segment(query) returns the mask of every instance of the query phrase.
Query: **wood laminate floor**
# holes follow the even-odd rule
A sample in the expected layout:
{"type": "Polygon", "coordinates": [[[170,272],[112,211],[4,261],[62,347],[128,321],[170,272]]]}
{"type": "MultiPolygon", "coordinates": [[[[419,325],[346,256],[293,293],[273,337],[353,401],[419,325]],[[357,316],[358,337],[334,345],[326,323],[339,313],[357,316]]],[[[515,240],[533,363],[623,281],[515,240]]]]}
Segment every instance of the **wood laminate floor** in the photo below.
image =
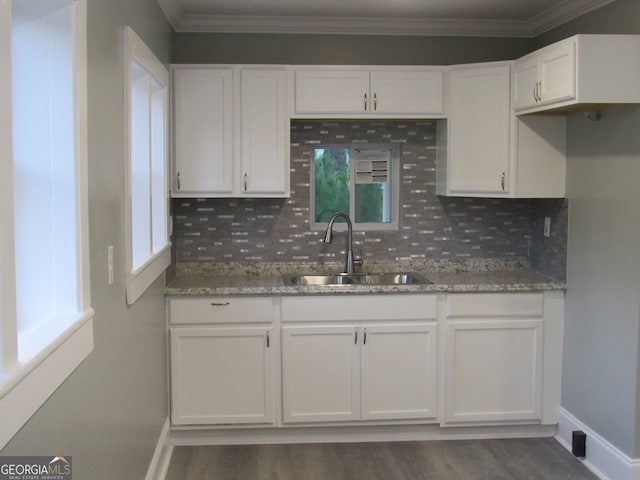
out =
{"type": "Polygon", "coordinates": [[[598,479],[584,465],[552,438],[506,439],[494,440],[318,444],[175,447],[166,480],[535,480],[598,479]]]}

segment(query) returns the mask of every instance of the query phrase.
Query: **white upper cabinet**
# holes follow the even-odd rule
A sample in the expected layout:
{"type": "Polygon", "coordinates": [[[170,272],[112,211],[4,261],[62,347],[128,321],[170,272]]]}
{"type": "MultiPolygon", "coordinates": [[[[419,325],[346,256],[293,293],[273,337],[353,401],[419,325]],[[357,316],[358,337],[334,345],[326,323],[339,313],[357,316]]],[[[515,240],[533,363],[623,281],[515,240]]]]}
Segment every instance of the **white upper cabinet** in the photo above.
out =
{"type": "Polygon", "coordinates": [[[388,118],[397,117],[440,117],[444,115],[444,70],[425,67],[399,67],[358,69],[338,67],[302,67],[296,69],[294,73],[295,90],[294,95],[294,116],[305,117],[329,117],[339,115],[343,118],[360,118],[384,116],[388,118]]]}
{"type": "Polygon", "coordinates": [[[276,194],[289,195],[289,119],[286,109],[286,89],[287,75],[285,70],[269,70],[245,68],[240,71],[240,142],[239,157],[242,177],[241,192],[246,195],[276,194]]]}
{"type": "Polygon", "coordinates": [[[531,113],[547,110],[570,110],[577,105],[632,103],[640,103],[640,90],[636,87],[640,81],[640,65],[635,61],[640,55],[640,35],[577,35],[540,49],[516,61],[513,71],[513,107],[518,114],[531,113]]]}
{"type": "Polygon", "coordinates": [[[369,72],[361,70],[327,69],[307,69],[295,71],[295,113],[362,113],[368,111],[369,93],[369,72]]]}
{"type": "Polygon", "coordinates": [[[508,64],[499,64],[452,69],[450,76],[450,116],[448,121],[449,137],[448,160],[448,190],[450,194],[476,194],[480,193],[493,196],[509,196],[510,154],[509,144],[510,136],[510,103],[509,99],[510,69],[508,64]]]}
{"type": "Polygon", "coordinates": [[[287,75],[285,67],[184,65],[173,65],[174,78],[173,117],[174,136],[173,141],[173,159],[174,173],[172,193],[173,197],[285,197],[289,195],[289,118],[287,114],[287,75]]]}
{"type": "Polygon", "coordinates": [[[575,99],[575,40],[571,39],[545,49],[516,63],[514,67],[514,108],[518,110],[524,108],[575,99]]]}
{"type": "Polygon", "coordinates": [[[510,98],[511,65],[508,61],[482,64],[453,66],[451,70],[449,81],[449,118],[438,122],[438,143],[436,181],[436,194],[448,196],[529,198],[556,198],[565,196],[566,144],[566,116],[555,116],[516,117],[511,109],[510,98]]]}
{"type": "Polygon", "coordinates": [[[371,113],[390,114],[442,115],[444,111],[443,92],[444,76],[442,71],[422,70],[397,71],[393,70],[373,70],[371,74],[371,102],[369,106],[371,113]]]}
{"type": "Polygon", "coordinates": [[[232,68],[199,67],[197,68],[174,68],[173,73],[173,87],[174,167],[173,194],[202,195],[215,192],[223,194],[231,194],[233,190],[233,121],[232,68]]]}

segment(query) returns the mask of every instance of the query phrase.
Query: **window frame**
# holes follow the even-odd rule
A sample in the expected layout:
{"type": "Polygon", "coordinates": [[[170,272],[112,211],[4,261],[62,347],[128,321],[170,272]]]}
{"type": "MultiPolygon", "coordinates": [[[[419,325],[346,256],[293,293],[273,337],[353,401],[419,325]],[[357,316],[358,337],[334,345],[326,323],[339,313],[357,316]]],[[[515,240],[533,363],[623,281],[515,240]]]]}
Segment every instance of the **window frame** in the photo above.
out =
{"type": "Polygon", "coordinates": [[[14,231],[14,209],[12,129],[12,63],[11,59],[12,25],[11,1],[0,2],[0,60],[0,93],[0,139],[7,147],[0,150],[0,166],[4,173],[0,178],[0,188],[3,207],[0,211],[0,221],[5,233],[0,240],[0,297],[2,301],[0,312],[0,417],[0,450],[4,447],[51,395],[93,350],[93,310],[90,305],[89,237],[88,224],[88,169],[86,23],[86,0],[69,1],[71,19],[72,53],[74,160],[75,233],[77,240],[77,285],[74,285],[78,311],[38,326],[38,336],[44,340],[43,345],[27,359],[20,360],[19,337],[16,303],[16,273],[14,231]]]}
{"type": "MultiPolygon", "coordinates": [[[[168,130],[169,102],[169,73],[167,68],[163,65],[130,26],[124,27],[125,63],[125,137],[126,141],[125,164],[125,183],[126,187],[125,210],[125,229],[126,295],[128,304],[133,304],[167,268],[171,262],[171,244],[169,240],[169,201],[170,197],[169,188],[169,134],[168,130]],[[164,206],[164,231],[165,243],[156,251],[152,251],[148,257],[138,266],[134,266],[133,209],[132,200],[134,196],[132,152],[133,141],[132,134],[132,82],[134,78],[132,65],[134,61],[148,73],[164,89],[163,102],[163,135],[164,169],[163,194],[164,206]]],[[[152,238],[154,230],[153,215],[150,215],[149,233],[152,238]]],[[[153,204],[153,193],[150,186],[149,204],[153,204]]]]}
{"type": "MultiPolygon", "coordinates": [[[[356,222],[354,211],[355,207],[355,163],[350,161],[350,179],[348,188],[350,193],[350,212],[345,212],[351,219],[354,231],[397,231],[399,227],[400,205],[400,151],[399,146],[393,143],[346,143],[342,144],[330,143],[314,144],[311,152],[310,171],[310,214],[309,219],[310,229],[314,231],[321,231],[326,229],[327,223],[315,221],[315,150],[320,149],[349,149],[351,159],[353,150],[391,150],[391,161],[390,173],[391,177],[391,209],[392,215],[391,222],[384,223],[364,222],[356,222]]],[[[346,230],[346,223],[338,220],[334,225],[334,229],[338,231],[346,230]]]]}

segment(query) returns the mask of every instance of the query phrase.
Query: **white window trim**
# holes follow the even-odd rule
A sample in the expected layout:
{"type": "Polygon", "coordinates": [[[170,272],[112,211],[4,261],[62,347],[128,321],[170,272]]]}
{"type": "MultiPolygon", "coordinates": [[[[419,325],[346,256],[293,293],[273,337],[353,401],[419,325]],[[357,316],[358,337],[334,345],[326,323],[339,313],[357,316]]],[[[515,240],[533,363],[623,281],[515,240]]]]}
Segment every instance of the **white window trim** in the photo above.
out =
{"type": "Polygon", "coordinates": [[[166,269],[171,263],[171,245],[168,240],[168,232],[166,244],[137,269],[133,268],[132,232],[131,228],[132,210],[131,202],[132,194],[131,167],[131,97],[131,61],[134,60],[148,70],[159,83],[166,87],[165,110],[164,114],[165,128],[165,200],[168,204],[170,197],[168,183],[169,176],[168,165],[168,106],[169,74],[167,69],[131,28],[127,26],[124,30],[125,58],[125,128],[126,150],[125,183],[126,187],[125,212],[126,283],[127,304],[133,304],[166,269]]]}
{"type": "MultiPolygon", "coordinates": [[[[387,223],[356,222],[354,217],[353,212],[343,212],[348,214],[352,221],[352,226],[354,231],[397,231],[399,228],[400,206],[400,191],[401,187],[400,178],[400,165],[401,159],[399,149],[397,145],[390,143],[377,143],[373,144],[363,143],[354,143],[338,144],[329,143],[325,144],[314,145],[314,149],[311,154],[310,171],[311,178],[310,185],[310,216],[309,220],[310,230],[315,231],[321,231],[326,229],[328,223],[315,221],[315,163],[314,152],[316,148],[341,149],[378,149],[382,150],[387,149],[391,149],[392,153],[391,176],[391,189],[392,187],[391,209],[393,214],[391,222],[387,223]]],[[[353,210],[355,206],[355,189],[353,183],[349,187],[351,195],[350,198],[350,210],[353,210]]],[[[347,231],[346,223],[339,221],[334,224],[334,231],[347,231]]],[[[352,175],[352,182],[355,182],[355,175],[352,175]]],[[[352,172],[353,174],[353,166],[351,166],[352,172]]]]}
{"type": "MultiPolygon", "coordinates": [[[[94,311],[90,308],[88,211],[87,170],[87,81],[86,46],[86,0],[74,0],[75,57],[74,72],[76,99],[75,125],[76,131],[76,186],[78,194],[77,209],[79,257],[79,300],[81,313],[75,318],[67,320],[68,327],[37,354],[24,363],[18,363],[15,293],[15,266],[13,252],[13,235],[5,235],[0,246],[0,290],[2,294],[2,304],[0,312],[0,338],[3,355],[0,364],[0,448],[4,447],[31,417],[93,350],[93,321],[94,311]]],[[[0,127],[1,143],[6,146],[0,152],[0,165],[4,173],[0,178],[3,208],[0,214],[2,225],[13,225],[13,186],[11,140],[11,31],[11,1],[1,1],[0,6],[0,57],[7,61],[0,70],[0,127]]]]}

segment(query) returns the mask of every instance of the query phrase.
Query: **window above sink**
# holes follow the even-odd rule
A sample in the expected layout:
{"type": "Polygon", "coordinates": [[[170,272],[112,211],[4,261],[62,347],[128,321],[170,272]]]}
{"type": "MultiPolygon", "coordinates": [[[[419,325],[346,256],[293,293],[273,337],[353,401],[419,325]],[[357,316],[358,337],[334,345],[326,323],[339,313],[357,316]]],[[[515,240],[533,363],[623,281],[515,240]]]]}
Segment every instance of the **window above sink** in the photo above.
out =
{"type": "Polygon", "coordinates": [[[399,213],[399,155],[397,146],[392,144],[358,144],[330,145],[317,145],[312,151],[311,186],[311,217],[310,221],[312,229],[324,229],[328,221],[335,212],[343,212],[349,215],[353,221],[354,230],[397,230],[399,213]]]}

